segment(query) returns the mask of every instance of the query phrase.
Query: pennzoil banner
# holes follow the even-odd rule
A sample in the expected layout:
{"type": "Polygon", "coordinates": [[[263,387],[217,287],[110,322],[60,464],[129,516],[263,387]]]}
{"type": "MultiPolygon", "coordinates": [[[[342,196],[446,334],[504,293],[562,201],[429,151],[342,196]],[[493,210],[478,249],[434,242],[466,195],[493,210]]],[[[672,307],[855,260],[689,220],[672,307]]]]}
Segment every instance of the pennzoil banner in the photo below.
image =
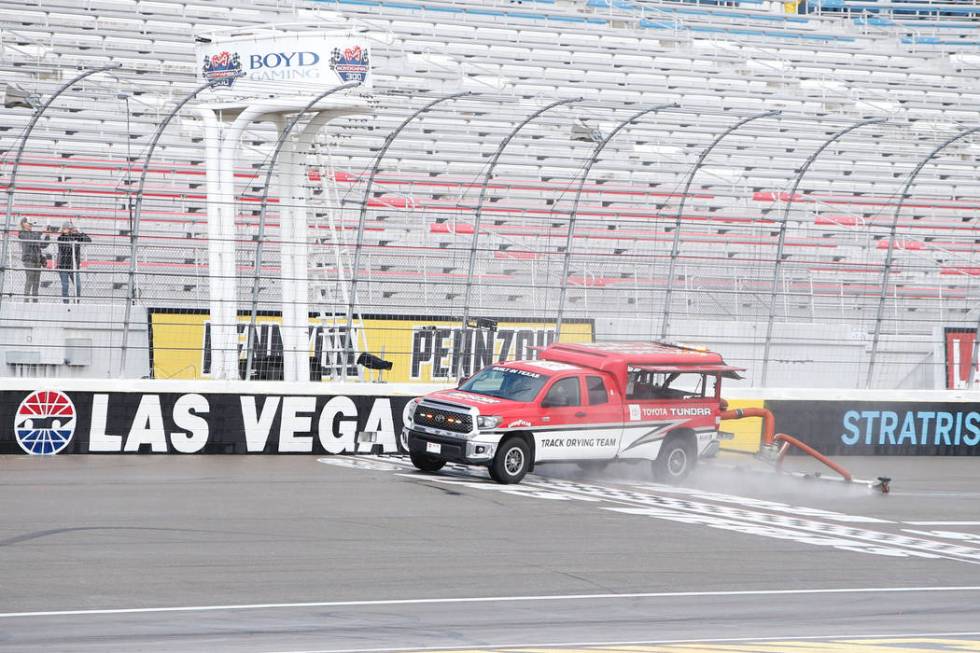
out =
{"type": "MultiPolygon", "coordinates": [[[[358,353],[367,352],[391,362],[394,367],[383,375],[388,382],[441,382],[456,378],[456,369],[466,376],[495,362],[536,358],[534,347],[546,346],[554,340],[554,320],[532,318],[500,318],[495,329],[467,329],[464,337],[460,317],[362,315],[355,322],[351,341],[356,354],[345,357],[346,321],[343,316],[310,314],[309,351],[313,379],[339,379],[347,365],[347,377],[357,377],[360,371],[354,363],[358,353]]],[[[206,310],[149,309],[150,361],[153,379],[201,379],[211,377],[210,317],[206,310]]],[[[281,378],[283,343],[280,331],[281,316],[278,312],[264,311],[257,316],[253,350],[253,367],[268,379],[281,378]]],[[[592,320],[562,320],[561,342],[593,342],[594,328],[592,320]]],[[[240,368],[244,374],[249,313],[243,310],[238,316],[238,349],[240,368]]]]}

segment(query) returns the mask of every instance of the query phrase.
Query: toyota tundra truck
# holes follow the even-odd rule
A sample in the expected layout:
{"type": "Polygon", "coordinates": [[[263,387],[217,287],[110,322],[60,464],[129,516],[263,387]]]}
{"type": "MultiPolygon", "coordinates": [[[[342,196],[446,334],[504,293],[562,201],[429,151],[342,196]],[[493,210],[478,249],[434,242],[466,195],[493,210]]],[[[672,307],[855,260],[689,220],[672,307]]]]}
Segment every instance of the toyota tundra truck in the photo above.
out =
{"type": "Polygon", "coordinates": [[[415,467],[432,473],[450,462],[487,467],[491,478],[502,484],[517,483],[539,463],[576,462],[583,466],[600,465],[613,460],[650,460],[656,477],[671,483],[687,477],[700,457],[712,456],[718,450],[722,379],[739,377],[741,369],[727,365],[718,353],[668,343],[612,342],[589,344],[555,344],[538,350],[537,359],[493,364],[462,382],[457,389],[438,391],[410,401],[405,410],[401,446],[407,450],[415,467]]]}

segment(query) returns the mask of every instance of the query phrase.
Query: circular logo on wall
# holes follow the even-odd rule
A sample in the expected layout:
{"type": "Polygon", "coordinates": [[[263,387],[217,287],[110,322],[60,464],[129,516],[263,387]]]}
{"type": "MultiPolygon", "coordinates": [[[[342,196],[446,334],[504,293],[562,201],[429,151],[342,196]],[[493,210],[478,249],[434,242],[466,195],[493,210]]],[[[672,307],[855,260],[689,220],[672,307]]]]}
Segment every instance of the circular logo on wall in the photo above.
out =
{"type": "Polygon", "coordinates": [[[18,444],[27,453],[33,455],[54,455],[65,449],[73,437],[76,424],[76,410],[70,398],[62,392],[41,390],[34,392],[26,397],[21,403],[16,413],[14,425],[18,444]]]}

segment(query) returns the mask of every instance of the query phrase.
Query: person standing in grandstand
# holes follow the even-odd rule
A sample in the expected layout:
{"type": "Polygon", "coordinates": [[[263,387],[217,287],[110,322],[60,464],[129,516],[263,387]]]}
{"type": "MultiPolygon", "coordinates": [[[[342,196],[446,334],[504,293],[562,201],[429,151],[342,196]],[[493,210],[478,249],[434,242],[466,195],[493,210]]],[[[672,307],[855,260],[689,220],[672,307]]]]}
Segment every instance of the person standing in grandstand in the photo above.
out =
{"type": "Polygon", "coordinates": [[[69,284],[74,282],[76,299],[80,299],[81,295],[80,281],[81,243],[91,243],[91,238],[79,230],[70,222],[65,222],[62,226],[60,235],[57,239],[58,245],[58,261],[57,265],[61,281],[63,303],[69,303],[69,284]]]}
{"type": "Polygon", "coordinates": [[[25,273],[24,302],[37,302],[41,272],[45,268],[48,257],[44,251],[48,246],[50,238],[47,234],[43,234],[34,230],[35,224],[25,217],[20,222],[20,229],[18,237],[21,242],[22,252],[22,261],[25,273]]]}

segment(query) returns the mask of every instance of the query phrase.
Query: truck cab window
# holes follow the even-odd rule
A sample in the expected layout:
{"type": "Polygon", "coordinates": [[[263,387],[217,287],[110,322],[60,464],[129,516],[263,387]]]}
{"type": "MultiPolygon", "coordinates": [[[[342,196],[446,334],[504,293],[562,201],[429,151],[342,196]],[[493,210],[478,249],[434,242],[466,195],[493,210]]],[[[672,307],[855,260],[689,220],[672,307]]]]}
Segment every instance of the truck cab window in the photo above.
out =
{"type": "Polygon", "coordinates": [[[707,379],[705,374],[698,373],[658,372],[646,370],[630,370],[628,378],[627,393],[627,399],[640,400],[687,399],[699,399],[706,396],[707,379]]]}
{"type": "Polygon", "coordinates": [[[608,402],[608,394],[604,383],[601,377],[595,376],[587,376],[586,381],[589,405],[600,405],[608,402]]]}
{"type": "Polygon", "coordinates": [[[558,407],[579,406],[581,402],[580,397],[579,377],[568,377],[558,381],[550,388],[541,404],[547,407],[558,407]]]}

